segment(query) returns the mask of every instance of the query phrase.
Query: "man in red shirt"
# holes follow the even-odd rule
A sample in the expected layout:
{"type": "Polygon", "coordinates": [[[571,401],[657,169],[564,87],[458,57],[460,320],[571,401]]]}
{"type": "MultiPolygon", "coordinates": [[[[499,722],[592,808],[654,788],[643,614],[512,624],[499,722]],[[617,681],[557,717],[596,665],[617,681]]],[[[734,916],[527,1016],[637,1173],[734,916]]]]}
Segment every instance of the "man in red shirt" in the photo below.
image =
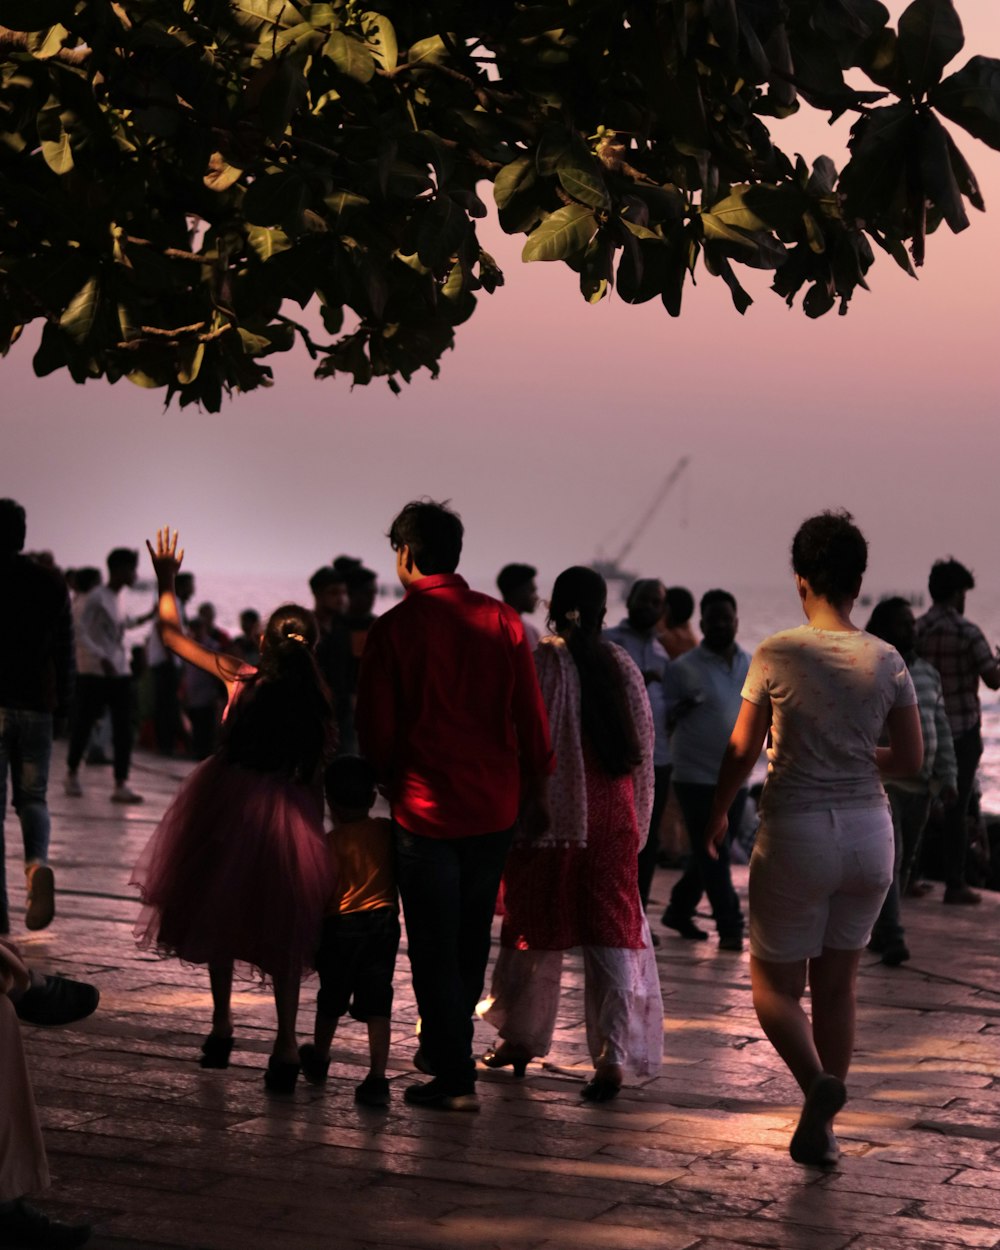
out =
{"type": "Polygon", "coordinates": [[[399,889],[405,918],[414,989],[421,1018],[420,1059],[435,1079],[406,1089],[407,1102],[453,1110],[478,1110],[472,1049],[474,1009],[481,996],[489,952],[491,923],[503,867],[517,816],[528,834],[548,827],[547,778],[554,764],[546,717],[530,649],[518,614],[506,605],[470,589],[456,573],[464,532],[459,516],[443,505],[423,500],[408,504],[393,522],[389,535],[406,598],[372,625],[361,663],[356,714],[359,742],[387,791],[392,805],[399,889]]]}

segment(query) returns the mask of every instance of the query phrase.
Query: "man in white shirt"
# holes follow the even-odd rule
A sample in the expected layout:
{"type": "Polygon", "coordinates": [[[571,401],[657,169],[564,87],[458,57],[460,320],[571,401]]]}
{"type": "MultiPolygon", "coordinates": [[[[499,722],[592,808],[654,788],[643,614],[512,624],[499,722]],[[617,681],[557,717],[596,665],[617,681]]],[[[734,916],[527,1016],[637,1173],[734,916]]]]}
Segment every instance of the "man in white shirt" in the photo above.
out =
{"type": "MultiPolygon", "coordinates": [[[[707,854],[704,837],[721,763],[741,706],[741,695],[751,657],[735,643],[738,624],[736,599],[726,590],[710,590],[701,598],[700,627],[703,636],[701,644],[672,662],[668,671],[667,688],[672,725],[673,785],[690,839],[690,855],[685,871],[675,884],[661,922],[687,939],[704,940],[708,935],[693,922],[693,914],[704,892],[709,897],[718,931],[720,950],[740,951],[743,947],[743,915],[731,880],[727,842],[719,847],[717,860],[707,854]]],[[[729,811],[729,830],[738,829],[747,791],[742,788],[729,811]]]]}
{"type": "Polygon", "coordinates": [[[71,723],[65,791],[71,798],[83,794],[77,772],[92,728],[106,707],[111,712],[115,783],[111,798],[113,802],[129,804],[142,802],[142,797],[130,789],[128,781],[132,745],[131,678],[124,642],[125,631],[142,621],[120,618],[119,595],[122,588],[135,584],[139,552],[118,547],[108,555],[108,582],[88,592],[81,608],[76,638],[77,684],[71,723]]]}

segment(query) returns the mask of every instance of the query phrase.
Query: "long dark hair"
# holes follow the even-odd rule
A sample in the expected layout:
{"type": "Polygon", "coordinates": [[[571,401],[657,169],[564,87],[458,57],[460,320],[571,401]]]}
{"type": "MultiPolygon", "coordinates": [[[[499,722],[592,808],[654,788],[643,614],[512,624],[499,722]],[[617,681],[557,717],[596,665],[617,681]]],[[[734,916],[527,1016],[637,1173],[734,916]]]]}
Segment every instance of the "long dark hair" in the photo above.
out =
{"type": "Polygon", "coordinates": [[[221,752],[227,761],[256,771],[279,772],[306,783],[314,778],[333,743],[332,715],[330,694],[315,661],[314,652],[318,634],[315,618],[309,610],[297,604],[284,604],[269,619],[262,640],[260,666],[246,681],[246,687],[234,702],[223,730],[221,752]]]}
{"type": "Polygon", "coordinates": [[[577,669],[580,681],[582,734],[605,772],[613,776],[624,776],[642,761],[640,746],[628,705],[622,676],[608,645],[601,642],[601,630],[605,614],[607,590],[603,577],[589,567],[573,566],[563,571],[557,578],[552,591],[549,613],[550,624],[564,637],[577,669]]]}

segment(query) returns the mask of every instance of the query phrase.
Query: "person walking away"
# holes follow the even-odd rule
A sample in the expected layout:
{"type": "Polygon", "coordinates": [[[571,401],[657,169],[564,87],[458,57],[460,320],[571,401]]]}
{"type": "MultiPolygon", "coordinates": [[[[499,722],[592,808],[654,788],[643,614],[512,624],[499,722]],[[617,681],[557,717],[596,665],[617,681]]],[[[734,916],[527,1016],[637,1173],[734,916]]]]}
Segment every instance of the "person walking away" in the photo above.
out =
{"type": "Polygon", "coordinates": [[[147,542],[159,586],[158,619],[165,646],[174,653],[223,681],[229,698],[220,748],[189,775],[141,855],[132,876],[144,905],[134,932],[140,946],[208,966],[213,1005],[212,1027],[202,1046],[202,1067],[227,1068],[234,1041],[231,999],[234,966],[247,967],[271,983],[278,1027],[263,1082],[270,1093],[292,1093],[300,1070],[296,1024],[302,970],[314,959],[323,913],[333,889],[322,825],[321,773],[333,750],[334,734],[329,697],[315,662],[316,624],[310,611],[289,603],[272,612],[263,636],[260,667],[252,670],[233,657],[206,649],[183,633],[173,588],[184,551],[178,551],[176,531],[160,530],[155,549],[147,542]]]}
{"type": "Polygon", "coordinates": [[[57,573],[40,566],[22,554],[26,535],[26,511],[12,499],[0,499],[0,594],[5,608],[0,615],[0,934],[10,933],[4,842],[4,822],[9,774],[13,807],[19,819],[23,843],[27,901],[25,923],[29,930],[41,930],[50,924],[55,912],[55,877],[48,861],[51,821],[46,797],[55,718],[64,717],[69,707],[73,676],[73,636],[70,604],[64,580],[57,573]]]}
{"type": "Polygon", "coordinates": [[[334,827],[327,837],[336,889],[327,912],[315,964],[320,980],[313,1041],[299,1048],[303,1074],[312,1084],[323,1085],[328,1075],[331,1043],[341,1019],[347,1013],[368,1027],[370,1070],[355,1090],[355,1101],[371,1107],[388,1107],[390,1094],[386,1070],[390,1045],[394,971],[400,936],[397,895],[394,878],[391,820],[369,816],[376,798],[375,775],[370,763],[358,756],[340,756],[326,768],[324,788],[334,827]]]}
{"type": "Polygon", "coordinates": [[[832,1120],[848,1098],[845,1083],[854,1049],[857,965],[892,879],[894,849],[892,823],[881,777],[912,776],[921,768],[923,749],[914,686],[898,651],[854,626],[851,616],[867,565],[868,543],[847,512],[826,512],[805,520],[792,541],[792,569],[807,624],[770,636],[755,651],[743,691],[742,706],[722,764],[705,837],[710,855],[727,835],[727,812],[771,735],[768,770],[760,808],[761,820],[750,864],[749,897],[752,993],[758,1021],[806,1096],[790,1146],[791,1157],[801,1164],[824,1165],[840,1157],[832,1120]],[[808,981],[811,993],[811,1021],[801,1002],[808,981]],[[885,727],[890,745],[876,746],[885,727]]]}
{"type": "Polygon", "coordinates": [[[556,633],[542,642],[535,655],[556,751],[551,828],[539,837],[524,829],[517,835],[505,871],[505,917],[485,1018],[497,1027],[501,1042],[483,1057],[487,1067],[512,1067],[516,1076],[523,1076],[529,1059],[549,1052],[556,1024],[564,950],[582,947],[585,985],[584,1007],[587,1041],[595,1073],[580,1091],[585,1101],[604,1102],[618,1096],[626,1071],[645,1077],[659,1072],[663,1049],[663,1006],[649,928],[637,889],[638,846],[647,831],[654,792],[653,759],[655,738],[645,681],[626,650],[601,638],[606,605],[606,583],[595,570],[578,566],[560,573],[553,588],[549,619],[556,633]]]}
{"type": "Polygon", "coordinates": [[[394,520],[388,532],[405,598],[372,624],[361,663],[356,722],[361,748],[389,795],[394,827],[397,879],[405,919],[414,990],[421,1019],[419,1064],[434,1076],[429,1083],[411,1085],[403,1096],[410,1103],[450,1110],[476,1111],[473,1013],[481,996],[490,946],[491,924],[501,876],[518,813],[529,828],[539,832],[548,824],[547,779],[554,762],[533,659],[518,614],[493,598],[470,590],[457,570],[464,532],[460,517],[445,505],[426,500],[409,503],[394,520]]]}
{"type": "MultiPolygon", "coordinates": [[[[665,610],[666,588],[659,579],[639,579],[630,588],[626,602],[627,616],[619,625],[603,631],[605,640],[621,646],[631,658],[642,675],[650,707],[655,736],[653,761],[654,769],[654,795],[647,837],[638,855],[638,887],[643,908],[647,908],[659,850],[659,829],[669,796],[671,777],[671,753],[668,728],[666,683],[670,660],[656,634],[656,627],[665,610]]],[[[658,938],[654,935],[651,942],[657,946],[658,938]]]]}
{"type": "Polygon", "coordinates": [[[972,572],[952,558],[934,563],[927,583],[933,606],[916,621],[918,654],[933,665],[939,674],[954,745],[957,768],[957,801],[946,809],[944,850],[945,858],[944,904],[976,905],[982,898],[966,881],[966,863],[969,840],[969,822],[979,761],[983,751],[979,689],[980,680],[992,690],[1000,689],[1000,652],[993,652],[981,630],[964,616],[967,592],[976,586],[972,572]]]}
{"type": "Polygon", "coordinates": [[[137,804],[144,800],[128,785],[132,748],[132,717],[131,670],[124,644],[125,631],[148,621],[153,613],[135,619],[121,616],[119,600],[121,589],[135,584],[138,561],[138,551],[118,547],[109,553],[107,560],[108,580],[88,593],[81,609],[76,639],[77,681],[70,727],[65,793],[72,798],[84,793],[77,773],[92,729],[106,707],[110,710],[112,725],[114,787],[110,797],[114,803],[137,804]]]}
{"type": "Polygon", "coordinates": [[[897,649],[906,663],[916,690],[924,747],[924,761],[920,773],[912,777],[887,778],[884,782],[892,813],[895,844],[893,880],[872,933],[868,948],[880,954],[883,965],[898,966],[910,958],[901,917],[901,898],[906,892],[910,877],[918,862],[920,842],[933,801],[938,800],[948,809],[957,799],[957,768],[951,731],[945,707],[940,678],[936,669],[916,654],[916,625],[912,609],[907,600],[897,597],[881,601],[875,608],[867,625],[867,631],[897,649]]]}
{"type": "MultiPolygon", "coordinates": [[[[692,847],[685,870],[674,886],[661,922],[687,939],[704,940],[708,935],[694,923],[694,914],[704,892],[709,897],[722,951],[743,950],[743,915],[730,873],[729,834],[710,855],[704,840],[722,760],[741,707],[741,695],[751,658],[736,642],[738,622],[735,596],[718,588],[703,594],[700,604],[701,644],[672,662],[667,677],[667,694],[674,726],[671,742],[674,758],[674,787],[692,847]]],[[[747,795],[746,786],[739,788],[728,811],[728,828],[733,835],[739,830],[747,795]]]]}

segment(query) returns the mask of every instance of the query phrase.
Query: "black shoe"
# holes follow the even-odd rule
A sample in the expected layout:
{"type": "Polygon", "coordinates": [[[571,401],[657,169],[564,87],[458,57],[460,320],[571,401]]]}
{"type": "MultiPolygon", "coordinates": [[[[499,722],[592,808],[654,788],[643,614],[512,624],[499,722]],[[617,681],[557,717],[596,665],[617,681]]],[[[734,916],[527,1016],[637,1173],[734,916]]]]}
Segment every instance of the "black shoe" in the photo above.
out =
{"type": "Polygon", "coordinates": [[[479,1101],[474,1089],[462,1092],[447,1091],[441,1086],[440,1081],[436,1078],[427,1083],[410,1085],[405,1091],[403,1100],[409,1104],[451,1111],[478,1112],[480,1108],[479,1101]]]}
{"type": "Polygon", "coordinates": [[[390,1102],[390,1091],[388,1079],[384,1077],[376,1077],[369,1073],[361,1083],[356,1087],[354,1096],[357,1103],[370,1107],[381,1108],[388,1107],[390,1102]]]}
{"type": "Polygon", "coordinates": [[[890,945],[889,941],[873,931],[873,932],[867,944],[867,949],[872,952],[880,954],[890,945]]]}
{"type": "Polygon", "coordinates": [[[209,1034],[202,1043],[201,1050],[200,1066],[204,1069],[213,1069],[220,1070],[228,1068],[232,1050],[235,1044],[234,1039],[231,1035],[227,1037],[219,1035],[209,1034]]]}
{"type": "Polygon", "coordinates": [[[300,1064],[296,1062],[278,1060],[273,1054],[269,1060],[268,1067],[264,1074],[264,1084],[267,1092],[277,1094],[293,1094],[300,1070],[300,1064]]]}
{"type": "Polygon", "coordinates": [[[982,900],[981,894],[967,885],[959,885],[957,886],[947,886],[942,899],[943,903],[951,905],[979,905],[982,900]]]}
{"type": "Polygon", "coordinates": [[[90,1238],[92,1230],[89,1224],[71,1224],[53,1219],[21,1200],[16,1201],[12,1210],[0,1213],[0,1247],[41,1248],[48,1250],[66,1250],[84,1245],[90,1238]]]}
{"type": "Polygon", "coordinates": [[[904,941],[899,940],[886,944],[881,953],[881,961],[885,966],[896,967],[910,959],[910,953],[904,941]]]}
{"type": "Polygon", "coordinates": [[[651,940],[651,944],[653,948],[658,948],[661,944],[659,936],[655,933],[651,932],[650,935],[651,940]]]}
{"type": "Polygon", "coordinates": [[[675,931],[683,938],[687,940],[703,941],[708,939],[708,933],[696,926],[690,917],[681,917],[672,912],[669,906],[664,912],[661,921],[662,925],[675,931]]]}
{"type": "Polygon", "coordinates": [[[621,1089],[621,1084],[601,1077],[595,1076],[584,1085],[581,1090],[581,1097],[585,1100],[591,1102],[607,1102],[617,1097],[621,1089]]]}
{"type": "Polygon", "coordinates": [[[433,1069],[421,1047],[418,1047],[413,1056],[413,1065],[416,1070],[428,1076],[434,1076],[433,1069]]]}
{"type": "Polygon", "coordinates": [[[47,975],[43,985],[32,985],[15,1003],[15,1010],[20,1019],[31,1024],[47,1026],[65,1025],[84,1019],[96,1010],[100,997],[97,987],[90,984],[55,975],[47,975]]]}
{"type": "Polygon", "coordinates": [[[718,943],[718,947],[720,951],[742,952],[744,948],[744,943],[742,935],[738,934],[731,934],[727,935],[720,935],[718,943]]]}
{"type": "Polygon", "coordinates": [[[323,1060],[315,1044],[308,1043],[299,1047],[298,1053],[303,1076],[308,1083],[319,1086],[326,1083],[330,1064],[329,1058],[323,1060]]]}

